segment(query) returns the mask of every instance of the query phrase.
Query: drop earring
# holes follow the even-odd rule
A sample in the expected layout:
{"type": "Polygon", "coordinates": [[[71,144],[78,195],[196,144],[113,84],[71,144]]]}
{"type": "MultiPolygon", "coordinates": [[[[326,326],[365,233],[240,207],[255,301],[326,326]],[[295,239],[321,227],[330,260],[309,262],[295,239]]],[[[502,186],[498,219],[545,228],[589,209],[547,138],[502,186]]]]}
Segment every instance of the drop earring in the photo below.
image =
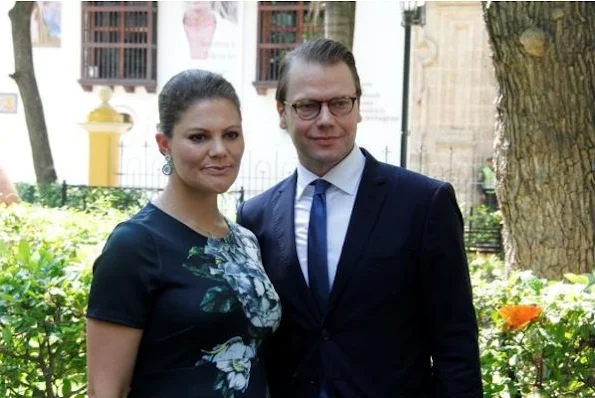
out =
{"type": "Polygon", "coordinates": [[[163,165],[161,170],[163,174],[168,176],[172,174],[173,172],[173,167],[172,156],[168,153],[167,155],[166,153],[164,160],[165,160],[165,164],[163,165]]]}

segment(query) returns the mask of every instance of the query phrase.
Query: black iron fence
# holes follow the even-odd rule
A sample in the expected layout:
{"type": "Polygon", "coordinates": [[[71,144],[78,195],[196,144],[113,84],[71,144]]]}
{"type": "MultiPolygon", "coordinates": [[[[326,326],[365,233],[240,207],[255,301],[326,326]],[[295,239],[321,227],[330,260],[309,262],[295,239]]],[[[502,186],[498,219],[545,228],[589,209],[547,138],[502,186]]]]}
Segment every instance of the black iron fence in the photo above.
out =
{"type": "MultiPolygon", "coordinates": [[[[39,186],[34,184],[20,183],[15,184],[21,200],[28,203],[35,203],[50,207],[62,207],[75,208],[83,211],[110,208],[126,211],[140,208],[157,195],[163,189],[156,187],[108,187],[81,185],[71,185],[64,181],[62,183],[50,184],[46,186],[39,186]]],[[[228,216],[233,216],[237,207],[245,198],[244,189],[229,191],[220,196],[220,204],[224,213],[228,216]]]]}
{"type": "MultiPolygon", "coordinates": [[[[84,211],[89,211],[113,208],[124,211],[132,211],[140,208],[162,191],[162,188],[138,187],[105,187],[81,185],[69,185],[64,181],[60,184],[52,184],[42,187],[33,184],[21,183],[16,184],[19,195],[24,202],[40,204],[49,207],[65,207],[74,208],[84,211]]],[[[503,251],[500,221],[498,216],[482,207],[475,207],[465,217],[464,241],[468,251],[501,254],[503,251]]],[[[234,218],[237,207],[245,200],[245,191],[242,186],[239,190],[229,191],[219,196],[219,203],[223,213],[230,218],[234,218]]]]}
{"type": "Polygon", "coordinates": [[[467,251],[474,252],[501,254],[503,251],[501,228],[480,228],[466,227],[464,231],[464,236],[467,251]]]}

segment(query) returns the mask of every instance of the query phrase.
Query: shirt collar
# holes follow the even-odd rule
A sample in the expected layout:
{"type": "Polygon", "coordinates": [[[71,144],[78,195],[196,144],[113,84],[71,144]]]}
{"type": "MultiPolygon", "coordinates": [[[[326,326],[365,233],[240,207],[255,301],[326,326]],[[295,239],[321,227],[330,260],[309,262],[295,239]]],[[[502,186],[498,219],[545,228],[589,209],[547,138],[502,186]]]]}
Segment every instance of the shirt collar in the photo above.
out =
{"type": "MultiPolygon", "coordinates": [[[[365,157],[357,145],[354,145],[352,151],[340,162],[325,174],[322,178],[348,195],[355,196],[359,182],[365,166],[365,157]]],[[[296,191],[297,199],[300,199],[309,185],[319,177],[307,169],[300,163],[297,167],[297,178],[296,191]]]]}

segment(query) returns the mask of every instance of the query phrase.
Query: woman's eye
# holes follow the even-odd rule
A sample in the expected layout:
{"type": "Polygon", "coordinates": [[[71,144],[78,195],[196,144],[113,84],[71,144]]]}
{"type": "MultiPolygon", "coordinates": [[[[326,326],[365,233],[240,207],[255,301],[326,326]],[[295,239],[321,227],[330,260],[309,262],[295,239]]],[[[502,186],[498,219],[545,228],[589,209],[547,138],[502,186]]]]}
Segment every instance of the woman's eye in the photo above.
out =
{"type": "Polygon", "coordinates": [[[240,135],[240,133],[236,131],[230,131],[226,133],[226,137],[230,138],[231,139],[235,139],[239,137],[240,135]]]}
{"type": "Polygon", "coordinates": [[[206,140],[206,135],[204,134],[194,134],[189,137],[190,139],[191,140],[195,142],[201,142],[206,140]]]}

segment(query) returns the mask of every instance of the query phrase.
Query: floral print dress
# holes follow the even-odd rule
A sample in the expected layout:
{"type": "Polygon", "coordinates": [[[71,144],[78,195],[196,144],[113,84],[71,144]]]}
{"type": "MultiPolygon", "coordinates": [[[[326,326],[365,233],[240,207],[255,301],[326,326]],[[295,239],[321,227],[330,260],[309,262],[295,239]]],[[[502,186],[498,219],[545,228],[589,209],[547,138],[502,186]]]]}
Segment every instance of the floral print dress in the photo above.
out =
{"type": "Polygon", "coordinates": [[[142,329],[143,335],[137,358],[129,397],[266,398],[268,394],[263,364],[259,357],[259,350],[262,344],[279,325],[281,314],[281,307],[279,298],[263,269],[257,240],[251,232],[236,224],[228,221],[230,233],[222,239],[205,238],[150,203],[132,218],[116,227],[110,236],[101,255],[94,264],[94,276],[89,299],[88,317],[142,329]]]}

